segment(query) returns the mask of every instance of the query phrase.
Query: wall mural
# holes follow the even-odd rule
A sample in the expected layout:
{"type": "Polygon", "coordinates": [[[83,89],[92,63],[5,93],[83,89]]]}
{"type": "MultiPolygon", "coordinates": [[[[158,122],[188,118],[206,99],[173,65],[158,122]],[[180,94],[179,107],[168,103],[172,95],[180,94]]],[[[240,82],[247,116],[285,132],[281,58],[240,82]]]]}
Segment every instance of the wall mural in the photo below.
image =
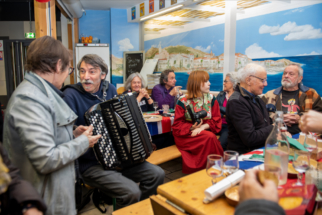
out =
{"type": "Polygon", "coordinates": [[[115,86],[119,83],[123,83],[123,51],[139,51],[139,23],[129,23],[127,20],[127,13],[126,9],[113,9],[112,7],[111,12],[111,54],[112,80],[112,82],[115,86]]]}
{"type": "MultiPolygon", "coordinates": [[[[264,88],[264,92],[279,87],[281,83],[282,72],[286,66],[292,63],[298,63],[304,70],[304,84],[317,90],[322,96],[322,86],[315,80],[321,80],[322,76],[321,70],[322,66],[322,12],[322,4],[307,6],[239,20],[237,22],[235,65],[235,72],[247,64],[253,62],[263,65],[266,69],[268,73],[268,86],[264,88]]],[[[211,26],[177,34],[161,37],[155,39],[145,40],[146,58],[158,58],[159,60],[157,68],[159,72],[168,69],[172,69],[176,72],[177,85],[181,85],[185,89],[187,80],[191,71],[198,69],[206,70],[210,74],[211,90],[216,91],[222,90],[223,73],[224,58],[223,54],[224,46],[224,24],[219,24],[211,26]]],[[[152,19],[149,24],[156,24],[152,19]]]]}

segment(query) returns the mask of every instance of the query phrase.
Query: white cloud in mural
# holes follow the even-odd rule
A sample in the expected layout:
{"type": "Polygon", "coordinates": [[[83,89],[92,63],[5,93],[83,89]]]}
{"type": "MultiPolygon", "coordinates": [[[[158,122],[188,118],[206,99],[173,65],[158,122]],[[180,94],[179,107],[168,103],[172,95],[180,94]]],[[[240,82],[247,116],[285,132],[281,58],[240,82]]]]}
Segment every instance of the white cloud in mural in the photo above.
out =
{"type": "Polygon", "coordinates": [[[118,41],[119,49],[119,51],[129,51],[129,50],[134,48],[134,47],[131,43],[129,38],[125,38],[125,39],[118,41]]]}
{"type": "Polygon", "coordinates": [[[225,41],[220,39],[219,42],[223,42],[225,41]]]}
{"type": "Polygon", "coordinates": [[[269,33],[273,36],[285,34],[289,34],[283,39],[286,41],[298,40],[317,39],[322,38],[322,34],[321,29],[322,28],[316,29],[311,25],[303,25],[299,26],[294,22],[288,21],[290,22],[285,23],[281,26],[272,26],[262,25],[259,29],[259,33],[262,34],[269,33]]]}
{"type": "Polygon", "coordinates": [[[285,13],[284,15],[286,15],[298,12],[302,12],[306,9],[302,8],[297,8],[295,9],[285,13]]]}
{"type": "Polygon", "coordinates": [[[264,24],[265,25],[262,25],[259,29],[259,33],[262,34],[277,32],[278,31],[280,27],[279,25],[277,26],[268,26],[264,24]]]}
{"type": "Polygon", "coordinates": [[[278,57],[282,56],[278,54],[273,52],[269,52],[265,50],[256,43],[253,44],[246,48],[245,53],[248,57],[252,59],[257,58],[264,58],[274,57],[278,57]]]}
{"type": "Polygon", "coordinates": [[[306,54],[307,53],[303,54],[296,55],[298,56],[302,56],[315,55],[320,55],[322,54],[314,51],[310,52],[312,53],[306,54]]]}
{"type": "Polygon", "coordinates": [[[211,46],[209,46],[211,45],[207,46],[207,48],[203,48],[202,46],[196,46],[195,49],[197,49],[207,53],[211,50],[211,46]]]}

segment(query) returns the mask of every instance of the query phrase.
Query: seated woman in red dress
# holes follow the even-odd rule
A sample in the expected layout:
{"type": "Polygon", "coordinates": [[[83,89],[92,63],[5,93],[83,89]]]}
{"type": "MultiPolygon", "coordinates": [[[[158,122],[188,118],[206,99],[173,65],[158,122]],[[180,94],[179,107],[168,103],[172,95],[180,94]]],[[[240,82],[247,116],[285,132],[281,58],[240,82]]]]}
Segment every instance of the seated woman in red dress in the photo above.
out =
{"type": "Polygon", "coordinates": [[[210,89],[209,74],[205,71],[193,71],[188,78],[187,89],[187,94],[180,97],[175,108],[175,119],[172,127],[174,139],[177,146],[182,155],[183,162],[182,173],[189,174],[205,168],[207,161],[207,155],[214,154],[223,155],[223,150],[220,143],[215,134],[221,131],[222,123],[219,106],[218,102],[213,95],[209,93],[210,89]],[[207,115],[198,126],[197,123],[193,125],[189,114],[186,107],[189,105],[194,112],[198,112],[204,109],[207,113],[207,115]]]}

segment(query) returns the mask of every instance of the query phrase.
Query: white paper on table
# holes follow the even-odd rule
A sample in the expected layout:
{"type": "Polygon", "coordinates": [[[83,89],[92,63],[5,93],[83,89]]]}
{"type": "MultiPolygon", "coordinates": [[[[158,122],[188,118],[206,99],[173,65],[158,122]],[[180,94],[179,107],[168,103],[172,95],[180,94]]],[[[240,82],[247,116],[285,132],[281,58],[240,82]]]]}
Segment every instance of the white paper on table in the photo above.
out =
{"type": "Polygon", "coordinates": [[[213,200],[224,193],[228,188],[232,187],[237,184],[242,180],[245,175],[245,172],[242,170],[238,170],[238,171],[230,175],[224,179],[218,182],[205,190],[205,203],[209,202],[213,200]]]}

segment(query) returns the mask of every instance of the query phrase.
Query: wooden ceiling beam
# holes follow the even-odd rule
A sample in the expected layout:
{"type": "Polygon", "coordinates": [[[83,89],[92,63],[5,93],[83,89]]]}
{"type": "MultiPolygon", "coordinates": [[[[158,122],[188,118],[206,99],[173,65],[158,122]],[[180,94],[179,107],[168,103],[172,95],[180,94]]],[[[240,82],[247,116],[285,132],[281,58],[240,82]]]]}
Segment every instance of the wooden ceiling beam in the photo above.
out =
{"type": "Polygon", "coordinates": [[[34,1],[34,8],[35,26],[36,38],[39,38],[43,36],[51,36],[56,39],[57,39],[56,30],[56,21],[55,4],[55,0],[51,0],[47,3],[41,3],[35,0],[34,1]]]}
{"type": "Polygon", "coordinates": [[[192,18],[190,18],[176,17],[168,16],[164,16],[160,17],[154,18],[156,20],[160,20],[175,21],[183,21],[196,22],[194,21],[199,22],[211,22],[211,20],[209,19],[192,18]]]}

